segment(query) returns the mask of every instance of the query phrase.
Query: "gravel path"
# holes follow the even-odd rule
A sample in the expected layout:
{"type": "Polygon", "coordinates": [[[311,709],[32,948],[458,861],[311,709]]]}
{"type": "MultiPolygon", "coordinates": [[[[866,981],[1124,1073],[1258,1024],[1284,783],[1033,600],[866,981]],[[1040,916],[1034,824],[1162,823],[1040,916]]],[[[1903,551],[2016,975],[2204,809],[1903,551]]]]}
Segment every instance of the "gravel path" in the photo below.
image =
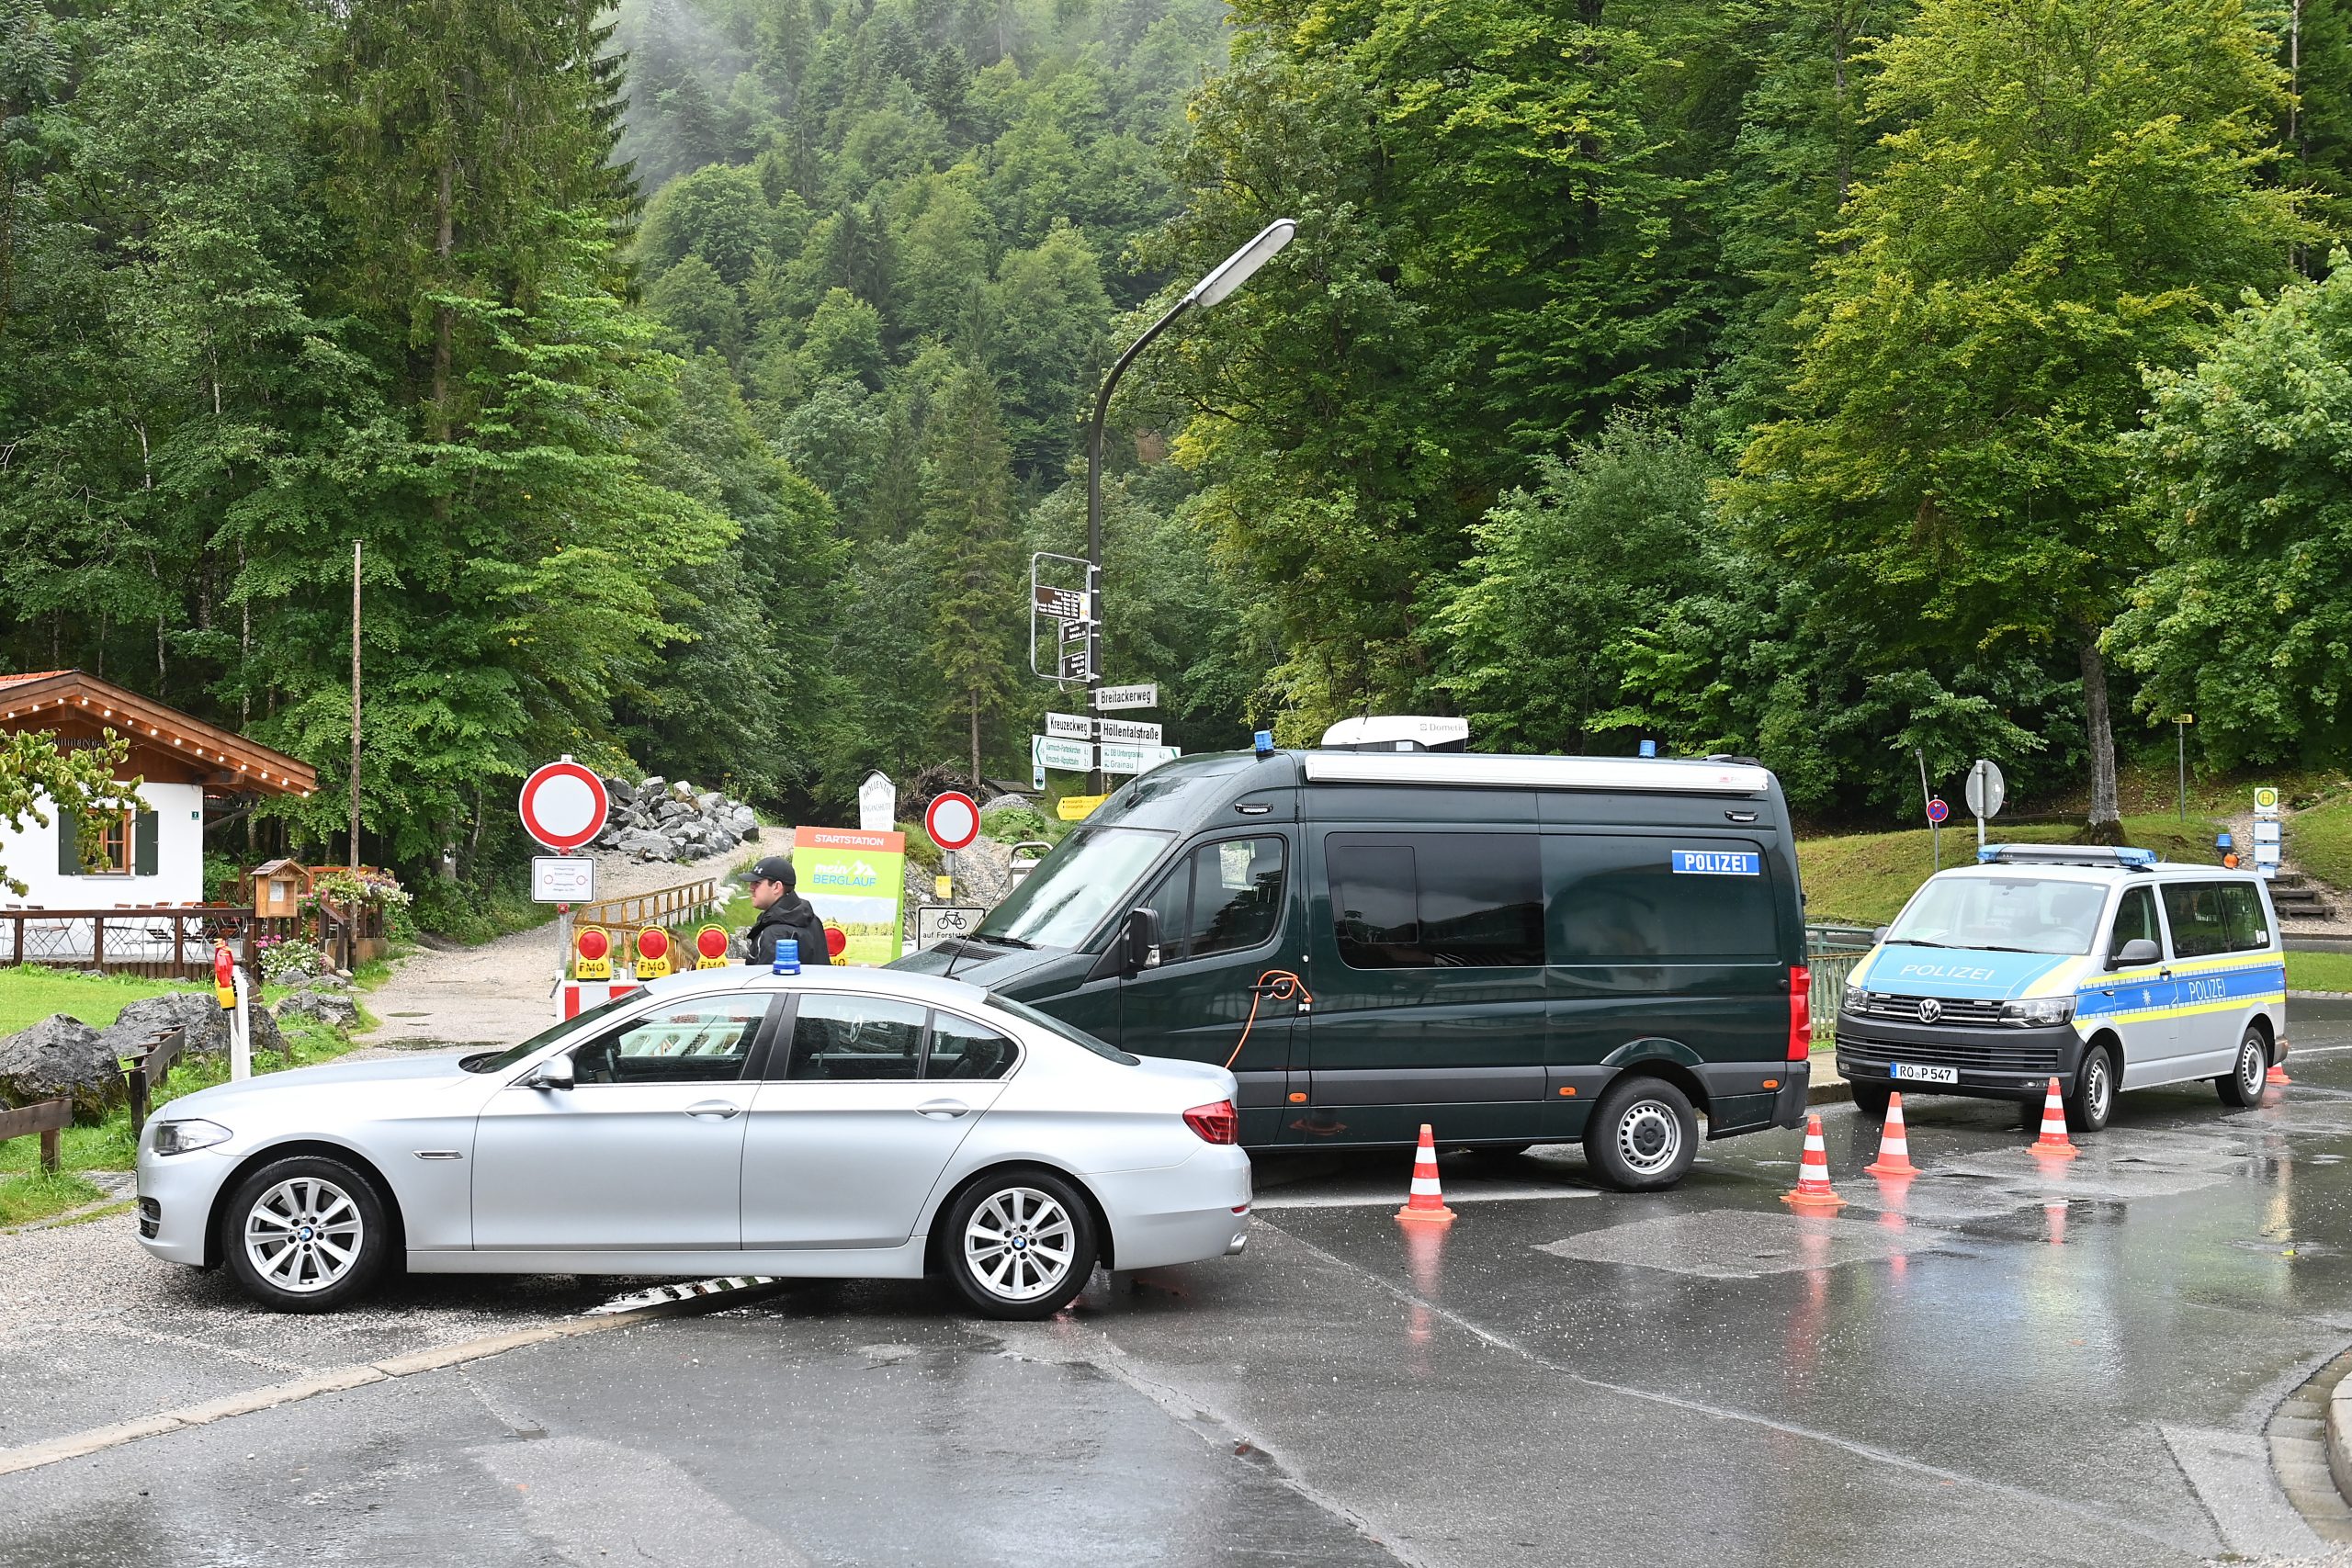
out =
{"type": "MultiPolygon", "coordinates": [[[[552,923],[472,947],[451,951],[422,950],[400,961],[390,980],[365,997],[365,1006],[382,1022],[364,1036],[362,1056],[455,1043],[514,1043],[553,1022],[552,994],[559,968],[558,924],[552,923]]],[[[626,855],[598,852],[597,889],[601,898],[628,897],[707,877],[723,877],[789,840],[774,829],[724,854],[688,863],[639,863],[626,855]]]]}

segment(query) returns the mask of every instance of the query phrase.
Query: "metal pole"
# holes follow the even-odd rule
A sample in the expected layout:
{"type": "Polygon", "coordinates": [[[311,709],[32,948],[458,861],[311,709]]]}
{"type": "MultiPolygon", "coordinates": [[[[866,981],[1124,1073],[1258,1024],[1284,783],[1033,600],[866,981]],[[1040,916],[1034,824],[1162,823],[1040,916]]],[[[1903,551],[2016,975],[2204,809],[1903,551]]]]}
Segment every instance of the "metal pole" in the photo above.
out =
{"type": "Polygon", "coordinates": [[[2177,747],[2179,820],[2185,824],[2186,818],[2186,795],[2185,724],[2176,721],[2177,747]]]}
{"type": "MultiPolygon", "coordinates": [[[[1163,315],[1118,357],[1099,389],[1089,429],[1087,486],[1088,637],[1087,710],[1090,716],[1099,717],[1097,697],[1102,682],[1102,572],[1101,475],[1102,441],[1109,403],[1119,378],[1142,351],[1194,303],[1189,295],[1163,315]]],[[[1094,766],[1090,774],[1089,795],[1103,794],[1100,733],[1093,745],[1094,766]]]]}
{"type": "MultiPolygon", "coordinates": [[[[1928,809],[1933,798],[1929,789],[1923,748],[1916,748],[1915,752],[1919,766],[1923,801],[1923,814],[1928,809]]],[[[1930,819],[1931,847],[1935,870],[1940,871],[1939,825],[1930,819]]]]}
{"type": "MultiPolygon", "coordinates": [[[[356,879],[359,870],[361,720],[361,542],[355,538],[352,591],[353,612],[351,654],[352,671],[352,705],[349,826],[349,871],[356,879]]],[[[347,963],[356,955],[346,953],[347,963]]]]}

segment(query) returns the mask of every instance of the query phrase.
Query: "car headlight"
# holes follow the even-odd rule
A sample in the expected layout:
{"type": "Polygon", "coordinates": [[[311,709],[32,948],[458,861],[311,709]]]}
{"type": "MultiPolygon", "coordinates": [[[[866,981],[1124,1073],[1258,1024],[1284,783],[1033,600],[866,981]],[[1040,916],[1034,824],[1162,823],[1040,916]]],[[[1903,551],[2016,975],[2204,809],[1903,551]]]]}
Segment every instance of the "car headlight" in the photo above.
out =
{"type": "Polygon", "coordinates": [[[1849,981],[1844,985],[1842,992],[1841,1010],[1849,1013],[1858,1013],[1861,1010],[1866,994],[1863,987],[1849,981]]]}
{"type": "Polygon", "coordinates": [[[157,1155],[174,1155],[220,1144],[232,1136],[231,1130],[209,1121],[191,1119],[159,1122],[152,1146],[157,1155]]]}
{"type": "Polygon", "coordinates": [[[2071,995],[2007,1002],[2002,1007],[2001,1017],[2004,1023],[2022,1027],[2047,1027],[2065,1023],[2073,1018],[2076,998],[2071,995]]]}

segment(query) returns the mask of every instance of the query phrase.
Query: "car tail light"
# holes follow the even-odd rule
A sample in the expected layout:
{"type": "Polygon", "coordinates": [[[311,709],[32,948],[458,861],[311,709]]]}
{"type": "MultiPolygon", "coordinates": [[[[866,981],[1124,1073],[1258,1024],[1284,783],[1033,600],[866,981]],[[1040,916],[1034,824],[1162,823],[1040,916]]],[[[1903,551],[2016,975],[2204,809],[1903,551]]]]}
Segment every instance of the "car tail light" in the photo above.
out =
{"type": "Polygon", "coordinates": [[[1809,1060],[1812,1042],[1812,1026],[1810,1004],[1811,973],[1806,965],[1792,965],[1789,974],[1789,1032],[1786,1059],[1792,1062],[1809,1060]]]}
{"type": "Polygon", "coordinates": [[[1235,1145],[1238,1141],[1238,1112],[1229,1100],[1191,1108],[1183,1112],[1183,1119],[1189,1127],[1204,1141],[1213,1145],[1235,1145]]]}

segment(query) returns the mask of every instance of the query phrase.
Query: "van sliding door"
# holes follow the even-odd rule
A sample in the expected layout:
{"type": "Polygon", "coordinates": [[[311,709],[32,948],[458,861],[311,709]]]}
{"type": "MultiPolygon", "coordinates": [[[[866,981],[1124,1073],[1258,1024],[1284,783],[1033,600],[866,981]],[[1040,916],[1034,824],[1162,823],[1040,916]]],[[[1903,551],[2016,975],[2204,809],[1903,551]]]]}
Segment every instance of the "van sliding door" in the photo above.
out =
{"type": "Polygon", "coordinates": [[[1440,1140],[1532,1140],[1539,1135],[1544,1085],[1545,1015],[1541,867],[1535,833],[1432,829],[1410,832],[1333,829],[1311,836],[1317,858],[1310,920],[1314,1006],[1306,1024],[1310,1108],[1298,1125],[1303,1142],[1403,1143],[1427,1121],[1440,1140]]]}

